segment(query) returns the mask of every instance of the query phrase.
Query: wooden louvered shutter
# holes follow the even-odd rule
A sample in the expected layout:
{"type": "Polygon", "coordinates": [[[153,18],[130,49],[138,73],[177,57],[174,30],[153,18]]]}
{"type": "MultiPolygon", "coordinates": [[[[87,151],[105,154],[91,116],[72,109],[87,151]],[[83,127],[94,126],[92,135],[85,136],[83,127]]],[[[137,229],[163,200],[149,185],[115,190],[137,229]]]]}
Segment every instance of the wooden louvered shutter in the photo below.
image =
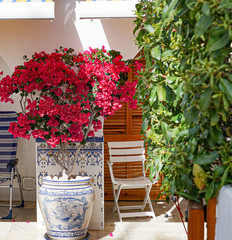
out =
{"type": "MultiPolygon", "coordinates": [[[[126,103],[123,107],[112,116],[109,116],[104,122],[104,163],[105,161],[104,168],[104,184],[105,200],[113,200],[113,196],[112,185],[110,177],[109,169],[107,163],[109,159],[109,153],[108,149],[107,142],[114,141],[126,141],[139,140],[143,139],[140,133],[142,122],[142,109],[135,109],[131,110],[126,103]]],[[[122,190],[120,197],[121,200],[144,200],[144,190],[122,190]]],[[[157,199],[161,185],[160,182],[155,185],[151,191],[151,199],[157,199]]],[[[136,79],[135,70],[133,69],[129,74],[129,81],[135,81],[136,79]]],[[[146,62],[143,60],[139,60],[144,64],[146,62]]]]}

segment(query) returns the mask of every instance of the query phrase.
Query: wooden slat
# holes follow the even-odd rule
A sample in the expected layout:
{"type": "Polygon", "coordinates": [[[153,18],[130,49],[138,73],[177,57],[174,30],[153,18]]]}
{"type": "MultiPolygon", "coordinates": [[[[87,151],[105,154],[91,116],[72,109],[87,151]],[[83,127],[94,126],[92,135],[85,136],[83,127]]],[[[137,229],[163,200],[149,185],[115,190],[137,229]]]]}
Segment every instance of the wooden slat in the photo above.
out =
{"type": "Polygon", "coordinates": [[[122,157],[111,157],[110,160],[112,162],[126,162],[124,161],[129,162],[138,162],[145,161],[145,159],[141,156],[124,156],[122,157]]]}
{"type": "Polygon", "coordinates": [[[217,201],[216,197],[214,198],[209,200],[209,202],[207,206],[207,240],[215,240],[215,235],[216,219],[216,207],[217,201]]]}
{"type": "Polygon", "coordinates": [[[138,134],[134,135],[130,134],[126,135],[127,134],[122,135],[114,134],[116,135],[110,134],[105,134],[104,132],[104,138],[105,146],[107,146],[107,152],[108,150],[107,142],[120,141],[126,141],[141,140],[143,137],[142,136],[138,134]]]}
{"type": "MultiPolygon", "coordinates": [[[[122,190],[120,196],[120,200],[124,201],[133,200],[138,201],[142,201],[144,200],[145,192],[143,190],[137,189],[136,191],[134,190],[122,190]]],[[[105,188],[104,196],[106,201],[109,200],[113,201],[112,200],[114,199],[113,196],[112,188],[108,188],[108,189],[105,188]]],[[[159,189],[155,188],[151,190],[150,197],[152,200],[156,200],[158,196],[159,190],[159,189]]]]}
{"type": "Polygon", "coordinates": [[[133,126],[132,119],[132,111],[128,106],[127,104],[126,113],[126,134],[130,134],[132,131],[133,126]]]}
{"type": "Polygon", "coordinates": [[[142,141],[128,141],[122,142],[124,141],[120,141],[118,142],[108,142],[108,145],[112,148],[127,148],[138,147],[142,147],[144,146],[144,142],[142,141]]]}
{"type": "Polygon", "coordinates": [[[202,204],[198,204],[200,203],[190,201],[189,203],[188,214],[188,240],[204,240],[204,210],[202,204]]]}
{"type": "Polygon", "coordinates": [[[110,149],[110,153],[111,157],[113,155],[129,155],[144,154],[145,152],[145,150],[141,148],[130,149],[126,148],[128,149],[110,149]]]}

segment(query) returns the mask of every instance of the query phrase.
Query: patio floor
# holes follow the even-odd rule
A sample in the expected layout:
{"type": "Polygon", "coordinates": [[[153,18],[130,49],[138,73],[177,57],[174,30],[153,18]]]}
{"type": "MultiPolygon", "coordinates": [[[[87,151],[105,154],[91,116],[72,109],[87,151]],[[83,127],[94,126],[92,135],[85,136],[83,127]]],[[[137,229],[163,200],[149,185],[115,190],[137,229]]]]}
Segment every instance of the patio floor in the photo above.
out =
{"type": "MultiPolygon", "coordinates": [[[[157,203],[153,202],[154,211],[157,217],[156,222],[151,218],[129,218],[122,221],[124,222],[119,222],[117,215],[111,211],[113,203],[107,201],[105,204],[105,226],[104,230],[89,230],[90,236],[91,234],[90,240],[158,240],[186,240],[187,238],[184,228],[180,220],[177,210],[174,211],[171,217],[167,218],[164,217],[166,211],[168,211],[172,205],[172,203],[167,204],[162,202],[157,203]]],[[[45,230],[37,229],[35,203],[33,202],[26,202],[24,209],[14,208],[13,211],[13,220],[0,220],[0,240],[44,240],[44,236],[45,230]]],[[[180,205],[183,213],[186,208],[186,202],[183,201],[180,205]]],[[[0,210],[1,216],[5,209],[1,207],[0,210]]]]}

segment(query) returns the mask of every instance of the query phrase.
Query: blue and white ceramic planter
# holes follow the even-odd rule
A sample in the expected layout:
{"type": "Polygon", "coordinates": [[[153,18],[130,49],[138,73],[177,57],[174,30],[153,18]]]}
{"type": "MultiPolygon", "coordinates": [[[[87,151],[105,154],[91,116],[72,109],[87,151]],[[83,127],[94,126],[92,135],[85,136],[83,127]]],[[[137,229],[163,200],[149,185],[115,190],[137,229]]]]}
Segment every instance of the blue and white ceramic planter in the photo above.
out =
{"type": "Polygon", "coordinates": [[[87,234],[87,230],[91,216],[94,202],[94,191],[90,181],[90,177],[83,177],[79,176],[74,179],[69,180],[47,179],[43,179],[42,184],[39,191],[39,203],[40,207],[45,223],[47,230],[47,235],[50,239],[55,240],[65,239],[68,240],[74,240],[85,239],[87,234]]]}

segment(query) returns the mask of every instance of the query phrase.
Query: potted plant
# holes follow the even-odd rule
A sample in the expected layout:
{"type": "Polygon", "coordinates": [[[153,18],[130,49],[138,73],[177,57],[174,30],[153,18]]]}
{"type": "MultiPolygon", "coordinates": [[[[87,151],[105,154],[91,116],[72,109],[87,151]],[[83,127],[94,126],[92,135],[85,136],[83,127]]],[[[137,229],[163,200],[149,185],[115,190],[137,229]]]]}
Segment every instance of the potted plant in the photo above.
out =
{"type": "Polygon", "coordinates": [[[46,239],[81,239],[86,238],[88,224],[90,219],[94,196],[90,182],[90,178],[78,177],[71,179],[73,165],[75,160],[69,157],[68,146],[78,143],[75,158],[77,158],[81,145],[85,144],[87,137],[94,136],[94,132],[103,127],[99,117],[106,117],[121,108],[123,102],[130,102],[131,107],[135,106],[137,101],[132,99],[135,92],[135,83],[126,82],[129,69],[128,65],[122,60],[122,56],[117,52],[112,50],[107,52],[104,48],[100,49],[90,49],[84,53],[74,54],[74,49],[61,48],[51,53],[40,52],[33,55],[31,59],[26,59],[23,65],[17,66],[11,76],[4,77],[0,82],[0,101],[13,103],[12,94],[20,94],[21,98],[20,103],[22,110],[19,114],[17,122],[12,123],[9,131],[16,137],[22,137],[27,139],[31,137],[43,139],[47,143],[56,162],[63,172],[63,178],[44,179],[39,192],[40,205],[47,229],[46,239]],[[52,151],[55,146],[59,146],[59,152],[52,151]]]}
{"type": "Polygon", "coordinates": [[[211,198],[215,197],[222,186],[232,182],[231,169],[232,165],[231,124],[232,84],[231,55],[232,26],[230,17],[232,8],[231,1],[224,0],[214,1],[175,0],[159,1],[140,1],[136,6],[136,13],[135,28],[137,46],[142,49],[142,56],[147,61],[144,69],[140,70],[137,97],[143,110],[143,119],[142,132],[147,140],[149,160],[146,165],[150,170],[150,177],[154,178],[155,170],[160,170],[164,175],[164,180],[162,184],[162,189],[166,196],[177,195],[199,203],[205,198],[207,204],[211,198]]]}

